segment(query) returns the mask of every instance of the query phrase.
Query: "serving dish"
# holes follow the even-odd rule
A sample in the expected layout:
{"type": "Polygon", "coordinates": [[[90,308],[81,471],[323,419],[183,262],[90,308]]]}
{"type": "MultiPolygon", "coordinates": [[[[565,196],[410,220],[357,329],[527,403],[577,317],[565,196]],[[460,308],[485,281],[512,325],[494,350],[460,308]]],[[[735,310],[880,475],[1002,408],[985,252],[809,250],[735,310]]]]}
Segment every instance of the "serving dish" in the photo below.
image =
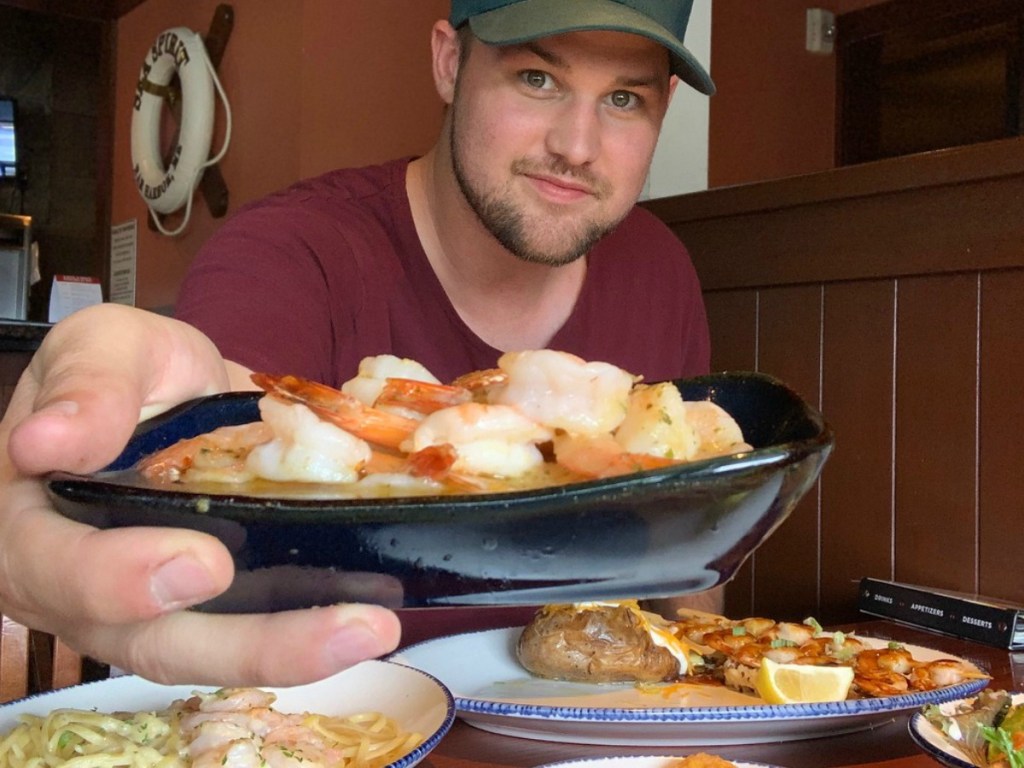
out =
{"type": "MultiPolygon", "coordinates": [[[[930,704],[965,697],[988,685],[988,679],[978,679],[945,688],[888,697],[817,704],[768,705],[758,698],[713,685],[669,684],[639,688],[631,684],[585,684],[543,679],[529,675],[514,656],[521,626],[479,632],[459,634],[411,645],[389,659],[427,672],[441,680],[454,695],[458,716],[471,725],[487,731],[536,740],[590,744],[660,746],[720,745],[799,740],[864,730],[892,720],[895,716],[930,704]]],[[[915,658],[923,661],[954,657],[921,646],[905,645],[915,658]]],[[[866,644],[884,648],[888,641],[860,637],[866,644]]]]}
{"type": "MultiPolygon", "coordinates": [[[[386,768],[412,768],[432,751],[453,725],[455,714],[452,696],[439,681],[426,673],[386,661],[365,661],[329,678],[309,684],[285,688],[265,688],[278,696],[273,708],[286,713],[312,713],[341,716],[370,712],[378,712],[395,719],[402,729],[423,735],[422,744],[390,764],[386,768]]],[[[208,686],[162,685],[135,676],[125,675],[48,692],[17,700],[0,706],[0,734],[6,734],[19,723],[18,717],[23,714],[45,715],[53,710],[65,708],[105,712],[162,710],[178,699],[187,699],[196,691],[216,690],[208,686]]]]}
{"type": "MultiPolygon", "coordinates": [[[[940,729],[926,718],[922,713],[918,712],[911,717],[908,727],[911,738],[919,748],[939,763],[950,768],[978,768],[978,764],[974,762],[954,744],[944,737],[940,729]]],[[[942,703],[940,708],[948,713],[970,702],[965,700],[953,700],[942,703]]],[[[1011,699],[1016,706],[1024,703],[1024,694],[1015,694],[1011,699]]]]}
{"type": "Polygon", "coordinates": [[[728,581],[755,548],[781,523],[818,476],[834,438],[823,416],[783,383],[760,373],[721,373],[675,382],[687,400],[710,399],[726,409],[738,423],[753,451],[607,479],[520,492],[379,499],[312,498],[298,494],[262,497],[235,492],[201,493],[146,486],[131,469],[141,457],[174,442],[221,426],[257,420],[259,392],[223,394],[190,402],[141,425],[121,455],[107,469],[90,476],[60,474],[49,477],[47,485],[57,509],[70,518],[102,528],[142,525],[192,528],[218,536],[232,552],[238,574],[229,592],[203,607],[221,611],[282,610],[345,600],[369,600],[395,607],[465,604],[532,604],[602,598],[658,597],[702,591],[728,581]]]}

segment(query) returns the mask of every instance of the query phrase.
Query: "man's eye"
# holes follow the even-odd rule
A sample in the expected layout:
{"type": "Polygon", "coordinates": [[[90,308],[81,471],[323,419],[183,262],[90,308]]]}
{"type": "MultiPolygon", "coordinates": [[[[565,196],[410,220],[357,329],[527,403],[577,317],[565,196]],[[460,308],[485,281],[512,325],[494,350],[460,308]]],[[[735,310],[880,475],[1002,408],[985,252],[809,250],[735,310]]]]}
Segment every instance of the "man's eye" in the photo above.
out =
{"type": "Polygon", "coordinates": [[[527,70],[520,75],[525,84],[532,88],[538,89],[551,88],[551,79],[546,73],[535,70],[527,70]]]}
{"type": "Polygon", "coordinates": [[[610,95],[609,100],[612,106],[618,109],[630,109],[639,106],[639,98],[636,94],[626,91],[615,91],[610,95]]]}

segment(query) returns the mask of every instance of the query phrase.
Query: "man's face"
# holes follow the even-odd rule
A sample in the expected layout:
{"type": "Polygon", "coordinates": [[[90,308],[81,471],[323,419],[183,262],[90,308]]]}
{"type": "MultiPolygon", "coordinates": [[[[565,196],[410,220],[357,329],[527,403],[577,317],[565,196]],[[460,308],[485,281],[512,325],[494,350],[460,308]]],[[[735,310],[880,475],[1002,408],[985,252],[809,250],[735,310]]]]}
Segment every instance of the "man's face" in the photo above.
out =
{"type": "Polygon", "coordinates": [[[464,53],[451,110],[451,148],[455,175],[466,198],[486,228],[509,250],[526,261],[554,265],[566,264],[585,254],[601,237],[615,227],[635,204],[644,183],[670,95],[668,52],[658,44],[637,35],[594,31],[571,33],[514,46],[492,47],[462,36],[471,49],[464,53]]]}

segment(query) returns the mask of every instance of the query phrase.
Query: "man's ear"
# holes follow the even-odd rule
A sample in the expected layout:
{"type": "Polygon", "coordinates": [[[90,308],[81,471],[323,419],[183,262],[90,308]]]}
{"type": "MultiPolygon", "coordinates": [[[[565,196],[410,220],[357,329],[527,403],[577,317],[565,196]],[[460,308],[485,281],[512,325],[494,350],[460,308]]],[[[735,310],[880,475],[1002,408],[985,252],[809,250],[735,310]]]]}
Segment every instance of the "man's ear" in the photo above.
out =
{"type": "Polygon", "coordinates": [[[431,38],[433,73],[436,88],[443,101],[449,105],[453,102],[460,57],[460,36],[447,20],[439,20],[434,25],[431,38]]]}

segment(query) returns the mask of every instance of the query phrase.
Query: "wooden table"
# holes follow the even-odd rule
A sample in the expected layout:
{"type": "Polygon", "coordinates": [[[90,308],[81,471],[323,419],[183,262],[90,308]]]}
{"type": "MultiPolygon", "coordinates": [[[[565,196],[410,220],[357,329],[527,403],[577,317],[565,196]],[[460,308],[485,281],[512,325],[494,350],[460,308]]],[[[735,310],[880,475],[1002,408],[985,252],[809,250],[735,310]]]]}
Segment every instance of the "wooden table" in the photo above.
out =
{"type": "MultiPolygon", "coordinates": [[[[669,748],[579,745],[537,741],[498,735],[477,729],[457,720],[449,733],[422,764],[426,768],[529,768],[551,762],[581,758],[636,754],[681,756],[699,751],[707,751],[732,759],[796,768],[934,768],[937,764],[914,744],[907,731],[910,712],[869,730],[832,737],[795,741],[741,745],[669,748]]],[[[860,634],[924,646],[968,659],[992,675],[992,686],[1009,690],[1024,691],[1024,653],[1014,654],[1004,650],[917,630],[886,621],[867,621],[838,628],[860,634]]],[[[520,624],[529,614],[522,609],[426,611],[416,616],[403,618],[406,633],[403,646],[431,637],[472,630],[520,624]]]]}

